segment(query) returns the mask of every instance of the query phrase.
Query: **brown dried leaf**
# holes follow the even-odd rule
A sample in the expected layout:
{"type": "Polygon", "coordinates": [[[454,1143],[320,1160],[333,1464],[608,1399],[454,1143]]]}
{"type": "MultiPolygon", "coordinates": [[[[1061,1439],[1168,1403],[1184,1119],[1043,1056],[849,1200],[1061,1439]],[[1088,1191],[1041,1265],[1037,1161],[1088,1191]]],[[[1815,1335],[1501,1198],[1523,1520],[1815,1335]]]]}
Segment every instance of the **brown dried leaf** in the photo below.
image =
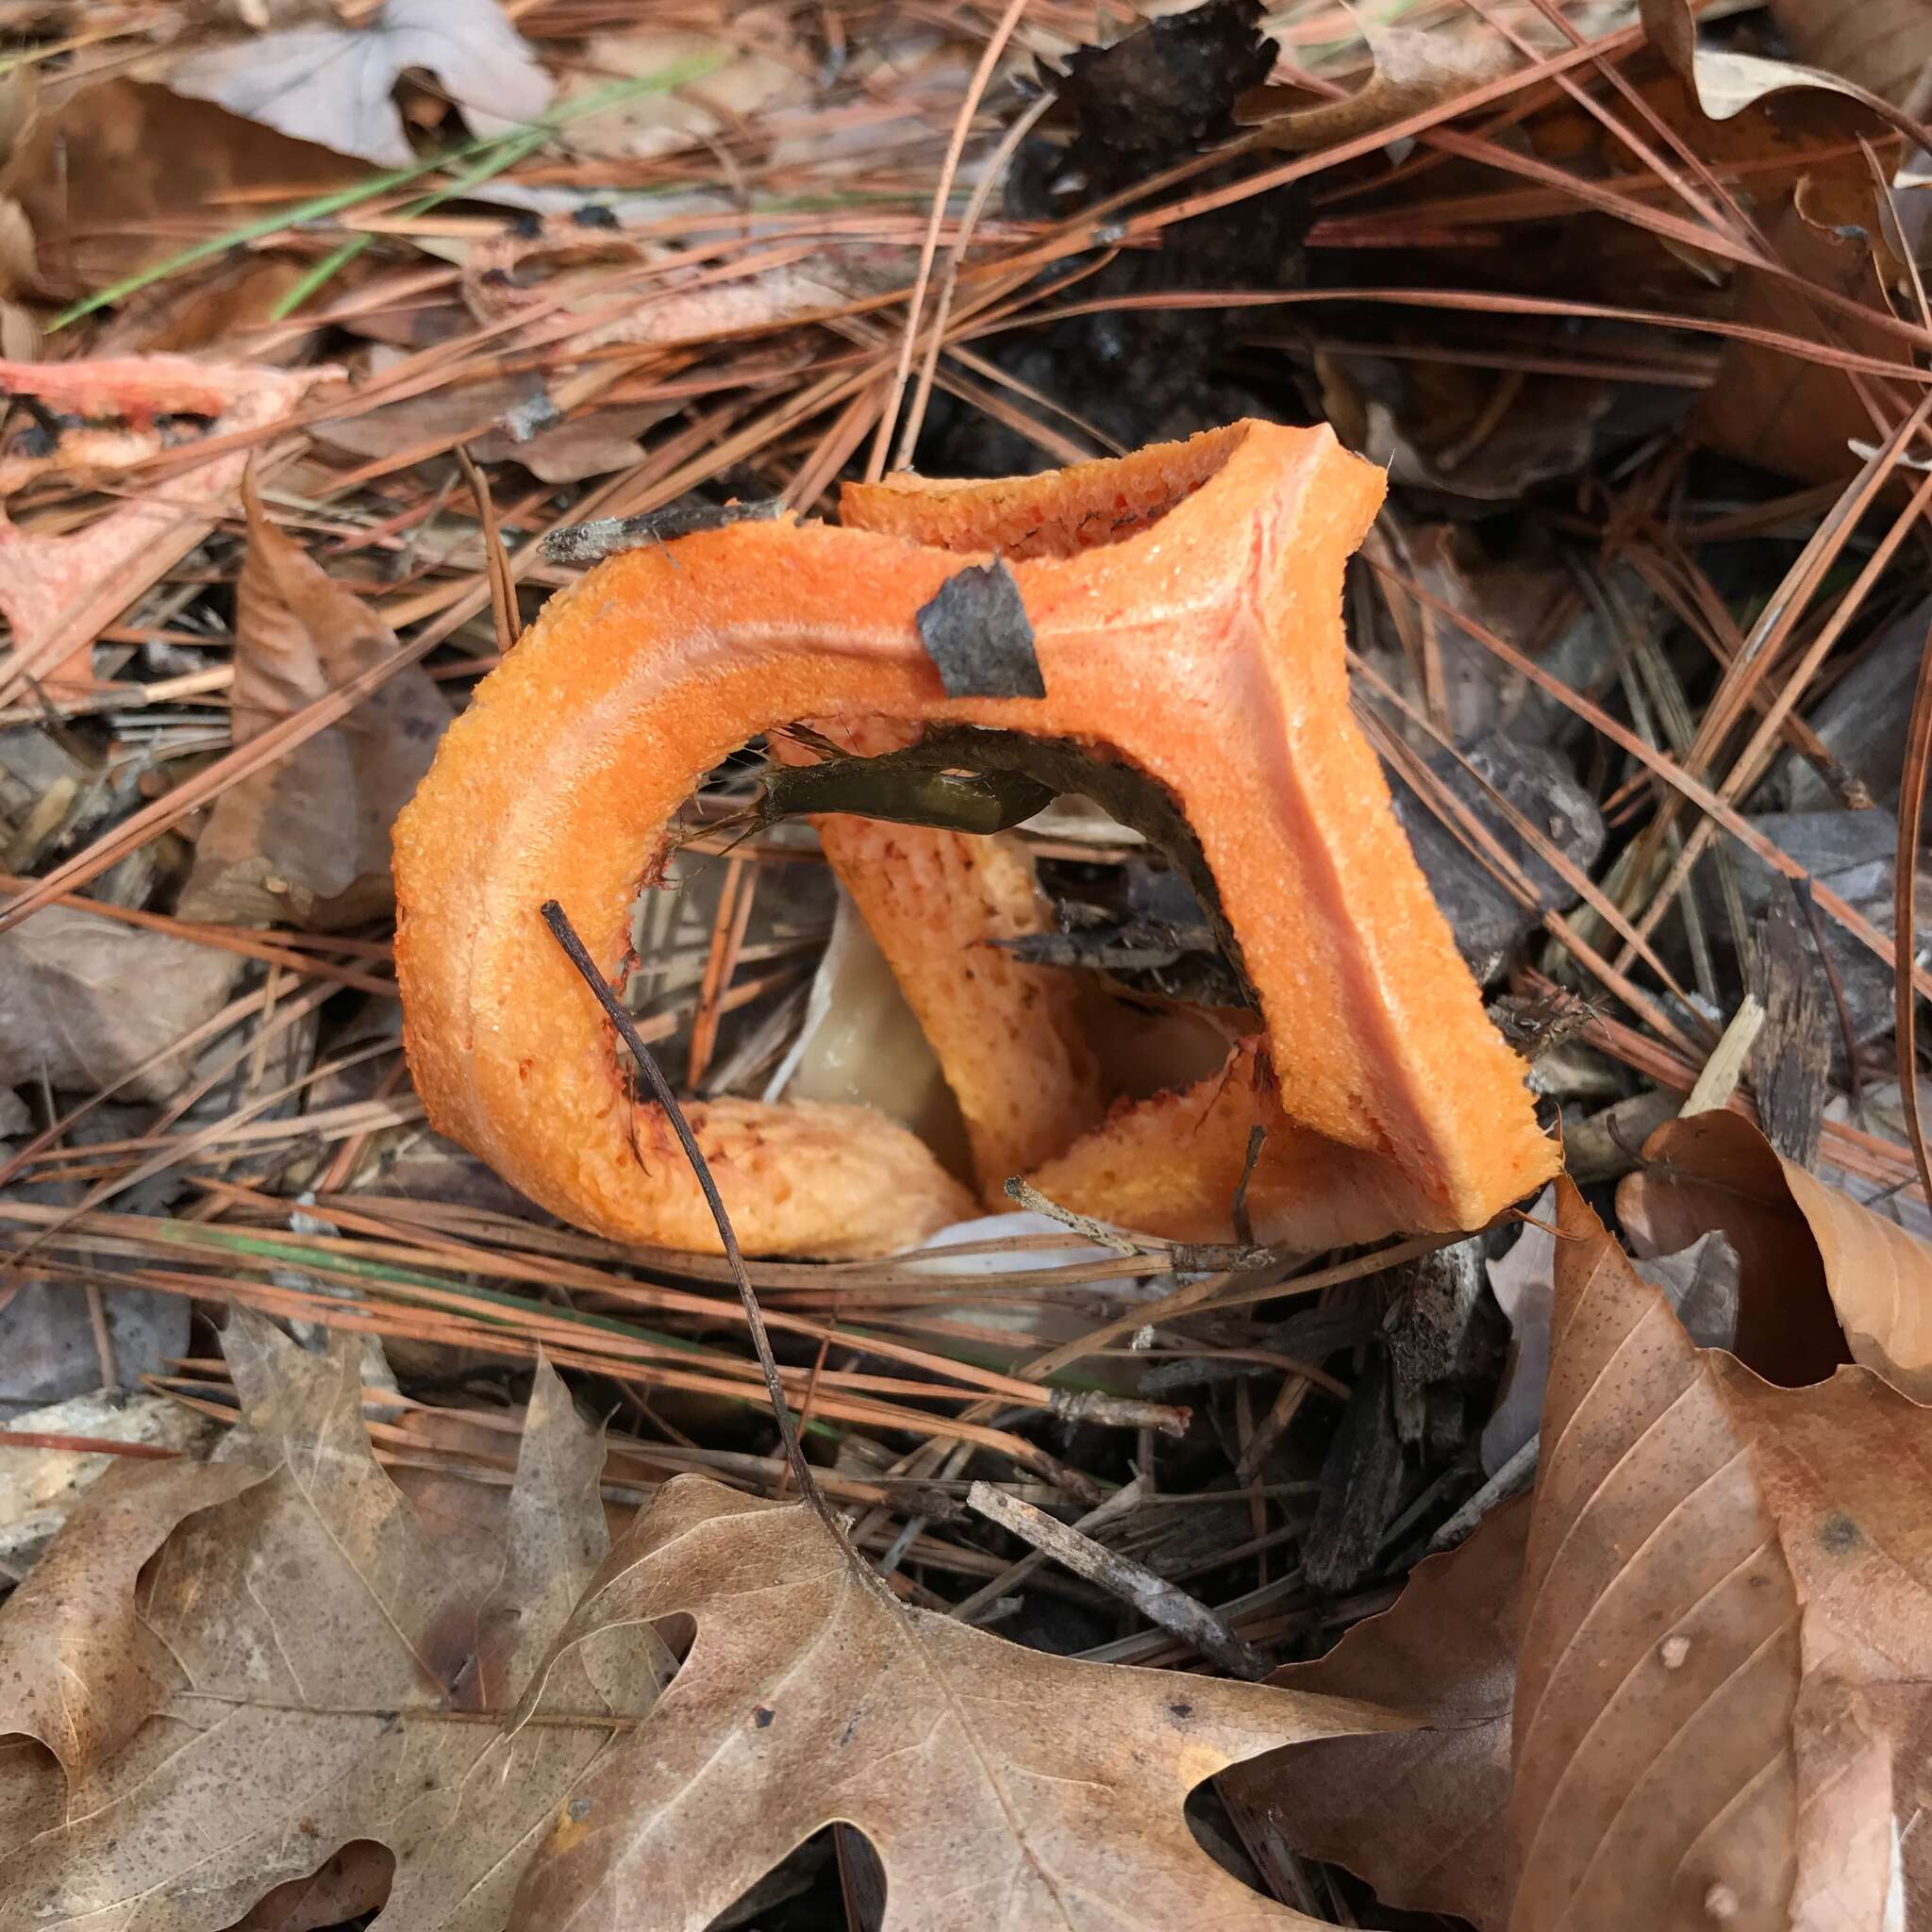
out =
{"type": "Polygon", "coordinates": [[[600,1497],[603,1446],[547,1367],[534,1388],[500,1558],[485,1568],[452,1559],[373,1459],[360,1413],[359,1344],[343,1342],[326,1359],[304,1354],[260,1319],[238,1308],[224,1341],[250,1428],[230,1461],[188,1474],[170,1466],[149,1483],[186,1485],[200,1512],[174,1527],[182,1507],[171,1491],[133,1497],[125,1545],[73,1526],[43,1560],[58,1583],[0,1608],[0,1682],[16,1669],[41,1703],[3,1722],[52,1743],[67,1773],[65,1815],[18,1847],[0,1873],[0,1923],[140,1924],[148,1932],[227,1926],[279,1885],[308,1876],[346,1844],[370,1840],[395,1854],[391,1923],[480,1932],[503,1925],[526,1841],[575,1780],[653,1701],[669,1657],[649,1630],[610,1631],[547,1663],[551,1642],[607,1547],[600,1497]],[[84,1736],[59,1726],[67,1704],[95,1727],[84,1736]],[[520,1729],[505,1726],[499,1714],[528,1691],[520,1729]]]}
{"type": "MultiPolygon", "coordinates": [[[[741,8],[733,14],[730,40],[694,29],[629,25],[625,31],[592,35],[583,44],[579,71],[559,81],[558,106],[567,107],[624,77],[643,79],[705,60],[722,61],[690,86],[672,91],[643,91],[568,124],[558,140],[566,150],[578,156],[648,158],[728,136],[734,126],[803,104],[814,91],[805,59],[787,61],[766,48],[790,51],[783,13],[741,8]]],[[[818,143],[840,139],[829,130],[815,130],[808,139],[818,143]]]]}
{"type": "Polygon", "coordinates": [[[1510,1712],[1515,1682],[1516,1610],[1530,1516],[1529,1498],[1521,1498],[1493,1510],[1460,1548],[1419,1564],[1394,1607],[1352,1628],[1325,1657],[1278,1671],[1269,1681],[1290,1689],[1418,1708],[1418,1729],[1296,1744],[1224,1775],[1223,1792],[1269,1817],[1298,1853],[1341,1865],[1368,1882],[1387,1905],[1467,1918],[1485,1932],[1503,1926],[1507,1911],[1506,1811],[1509,1789],[1510,1712]]]}
{"type": "Polygon", "coordinates": [[[1458,28],[1441,33],[1375,26],[1365,32],[1374,66],[1366,84],[1342,99],[1265,112],[1274,90],[1262,90],[1243,102],[1243,118],[1256,123],[1266,145],[1295,151],[1331,146],[1389,125],[1474,90],[1508,72],[1517,58],[1500,35],[1465,32],[1458,28]]]}
{"type": "MultiPolygon", "coordinates": [[[[1806,65],[1699,45],[1690,0],[1639,0],[1639,10],[1648,38],[1672,70],[1691,82],[1703,112],[1712,120],[1725,120],[1772,94],[1793,90],[1821,90],[1866,107],[1908,137],[1915,131],[1894,109],[1892,101],[1863,83],[1858,75],[1830,61],[1806,65]]],[[[1909,10],[1926,16],[1925,0],[1907,0],[1909,10]]],[[[1916,37],[1923,50],[1928,40],[1923,26],[1916,37]]]]}
{"type": "MultiPolygon", "coordinates": [[[[0,192],[19,202],[32,225],[41,291],[63,299],[83,295],[180,252],[182,222],[206,223],[208,210],[232,206],[237,223],[254,210],[247,198],[269,186],[291,201],[348,186],[358,177],[358,167],[324,148],[289,138],[206,102],[190,101],[158,85],[118,77],[87,85],[40,113],[0,173],[0,192]]],[[[225,260],[221,272],[232,278],[236,265],[225,260]]]]}
{"type": "Polygon", "coordinates": [[[1829,1372],[1841,1354],[1824,1355],[1820,1318],[1827,1295],[1853,1357],[1918,1402],[1932,1401],[1932,1246],[1777,1155],[1755,1124],[1730,1112],[1710,1112],[1669,1124],[1653,1135],[1643,1150],[1649,1166],[1624,1180],[1617,1206],[1634,1242],[1677,1246],[1686,1230],[1722,1229],[1738,1249],[1744,1271],[1742,1305],[1783,1340],[1781,1381],[1809,1381],[1829,1372]]]}
{"type": "Polygon", "coordinates": [[[48,1086],[86,1093],[125,1082],[125,1098],[162,1101],[174,1096],[193,1066],[192,1051],[168,1054],[168,1048],[213,1018],[225,1004],[244,964],[239,956],[165,932],[130,926],[73,905],[56,905],[0,936],[0,1088],[48,1086]],[[135,1078],[136,1070],[164,1053],[169,1056],[135,1078]]]}
{"type": "MultiPolygon", "coordinates": [[[[1877,155],[1889,179],[1907,126],[1881,95],[1829,72],[1698,45],[1689,0],[1641,0],[1648,38],[1674,73],[1687,82],[1705,125],[1684,129],[1700,153],[1709,154],[1705,136],[1756,108],[1744,125],[1762,126],[1767,157],[1803,137],[1834,152],[1784,181],[1758,169],[1752,182],[1752,206],[1775,255],[1807,285],[1829,289],[1886,314],[1888,286],[1905,287],[1900,264],[1885,237],[1895,230],[1860,142],[1877,155]]],[[[1715,449],[1794,476],[1833,481],[1853,473],[1859,461],[1849,445],[1873,434],[1871,415],[1842,372],[1733,339],[1725,346],[1717,379],[1702,400],[1693,422],[1698,439],[1715,449]]],[[[1821,313],[1800,286],[1745,270],[1738,275],[1735,320],[1758,327],[1815,339],[1821,313]]],[[[1894,336],[1834,315],[1835,339],[1859,353],[1906,363],[1910,358],[1894,336]]]]}
{"type": "Polygon", "coordinates": [[[1838,0],[1770,0],[1770,11],[1799,58],[1918,113],[1925,107],[1924,79],[1928,60],[1932,60],[1932,5],[1926,0],[1859,0],[1857,6],[1844,6],[1838,0]]]}
{"type": "Polygon", "coordinates": [[[161,1696],[165,1666],[139,1624],[135,1585],[139,1573],[188,1516],[234,1499],[266,1479],[267,1469],[252,1462],[206,1463],[186,1460],[123,1463],[90,1491],[62,1531],[0,1611],[0,1651],[8,1666],[0,1693],[0,1737],[31,1739],[57,1758],[73,1779],[87,1775],[125,1743],[161,1696]]]}
{"type": "Polygon", "coordinates": [[[1510,1813],[1515,1932],[1561,1924],[1699,1928],[1882,1927],[1899,1833],[1906,1834],[1907,1894],[1926,1905],[1925,1855],[1910,1846],[1926,1797],[1923,1762],[1910,1755],[1932,1720],[1932,1546],[1920,1500],[1932,1461],[1932,1415],[1857,1368],[1807,1391],[1774,1391],[1726,1355],[1695,1349],[1657,1291],[1644,1286],[1572,1185],[1560,1184],[1557,1332],[1524,1580],[1510,1813]]]}
{"type": "MultiPolygon", "coordinates": [[[[344,719],[224,792],[214,805],[178,908],[185,920],[237,924],[291,922],[325,927],[352,924],[380,913],[391,902],[391,827],[428,767],[451,712],[438,686],[420,666],[408,666],[344,719]]],[[[250,542],[238,583],[235,678],[230,696],[235,741],[240,745],[396,651],[394,633],[268,521],[252,482],[243,485],[250,542]]]]}
{"type": "Polygon", "coordinates": [[[1282,1741],[1391,1727],[1400,1721],[1369,1706],[1272,1687],[1074,1661],[1021,1648],[941,1616],[904,1607],[861,1574],[808,1506],[769,1506],[690,1475],[675,1479],[611,1557],[573,1619],[560,1648],[646,1620],[693,1618],[696,1641],[655,1714],[573,1793],[525,1875],[513,1923],[533,1928],[593,1923],[645,1932],[703,1926],[815,1830],[843,1821],[869,1838],[888,1874],[884,1932],[1068,1932],[1068,1928],[1243,1931],[1313,1924],[1246,1889],[1199,1851],[1182,1816],[1192,1785],[1282,1741]]]}
{"type": "MultiPolygon", "coordinates": [[[[1787,475],[1817,481],[1841,481],[1857,470],[1861,460],[1853,444],[1875,439],[1872,417],[1847,375],[1836,369],[1733,339],[1725,344],[1715,379],[1691,418],[1691,432],[1705,445],[1787,475]]],[[[1828,289],[1882,314],[1887,308],[1885,285],[1890,250],[1881,251],[1884,224],[1869,172],[1856,175],[1842,167],[1807,177],[1794,187],[1787,203],[1763,224],[1774,253],[1810,287],[1828,289]]],[[[1818,333],[1820,310],[1801,288],[1747,270],[1739,275],[1735,318],[1740,325],[1811,339],[1818,333]]],[[[1910,358],[1896,336],[1839,314],[1831,325],[1844,347],[1870,357],[1907,363],[1910,358]]]]}

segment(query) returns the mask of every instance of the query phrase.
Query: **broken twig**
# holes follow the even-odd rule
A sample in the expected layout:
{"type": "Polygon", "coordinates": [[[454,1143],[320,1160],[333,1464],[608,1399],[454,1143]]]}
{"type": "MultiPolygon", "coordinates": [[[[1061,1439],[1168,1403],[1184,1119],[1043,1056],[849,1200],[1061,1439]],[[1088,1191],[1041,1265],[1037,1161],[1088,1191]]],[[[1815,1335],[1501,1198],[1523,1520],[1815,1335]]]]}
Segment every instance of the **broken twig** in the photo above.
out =
{"type": "Polygon", "coordinates": [[[974,1482],[967,1495],[969,1506],[1076,1574],[1127,1601],[1151,1621],[1191,1643],[1204,1655],[1235,1675],[1257,1681],[1270,1674],[1273,1666],[1260,1652],[1239,1637],[1206,1605],[1149,1570],[1120,1556],[1037,1508],[984,1482],[974,1482]]]}

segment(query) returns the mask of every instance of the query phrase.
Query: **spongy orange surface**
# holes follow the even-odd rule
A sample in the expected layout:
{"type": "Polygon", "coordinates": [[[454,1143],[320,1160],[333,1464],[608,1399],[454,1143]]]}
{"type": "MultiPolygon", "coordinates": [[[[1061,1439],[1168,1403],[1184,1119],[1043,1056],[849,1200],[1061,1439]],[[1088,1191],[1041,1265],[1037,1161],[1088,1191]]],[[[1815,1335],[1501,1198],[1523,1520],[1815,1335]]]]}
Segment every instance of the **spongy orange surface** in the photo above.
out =
{"type": "MultiPolygon", "coordinates": [[[[1081,987],[1069,971],[1023,963],[995,942],[1054,929],[1026,844],[1010,835],[973,836],[836,813],[811,819],[827,858],[882,952],[935,1054],[960,1110],[982,1198],[1001,1207],[1005,1180],[1028,1172],[1099,1123],[1107,1106],[1097,1063],[1080,1026],[1081,987]]],[[[847,749],[867,757],[891,752],[916,735],[901,723],[874,718],[847,724],[836,735],[847,749]]],[[[781,739],[774,746],[780,758],[800,758],[781,739]]]]}
{"type": "MultiPolygon", "coordinates": [[[[971,491],[998,490],[998,531],[1034,629],[1045,698],[947,700],[919,641],[915,613],[959,566],[960,553],[874,529],[751,522],[608,559],[551,604],[446,737],[433,772],[397,826],[398,958],[411,1064],[432,1120],[543,1204],[583,1224],[632,1239],[666,1241],[666,1196],[685,1184],[632,1156],[627,1097],[600,1013],[541,925],[537,908],[555,896],[614,975],[624,960],[631,894],[662,853],[666,823],[701,775],[753,736],[799,718],[946,720],[1074,740],[1140,766],[1180,801],[1199,839],[1261,1005],[1284,1121],[1349,1150],[1373,1230],[1477,1225],[1554,1171],[1514,1058],[1491,1026],[1396,823],[1376,760],[1349,718],[1340,617],[1342,566],[1381,500],[1381,473],[1342,452],[1329,432],[1245,424],[1108,463],[993,486],[899,486],[912,518],[951,495],[965,527],[990,527],[971,491]]],[[[867,1110],[808,1132],[742,1102],[718,1139],[718,1179],[746,1248],[756,1252],[875,1253],[959,1213],[961,1194],[911,1137],[867,1110]],[[821,1130],[853,1136],[824,1159],[821,1130]]]]}

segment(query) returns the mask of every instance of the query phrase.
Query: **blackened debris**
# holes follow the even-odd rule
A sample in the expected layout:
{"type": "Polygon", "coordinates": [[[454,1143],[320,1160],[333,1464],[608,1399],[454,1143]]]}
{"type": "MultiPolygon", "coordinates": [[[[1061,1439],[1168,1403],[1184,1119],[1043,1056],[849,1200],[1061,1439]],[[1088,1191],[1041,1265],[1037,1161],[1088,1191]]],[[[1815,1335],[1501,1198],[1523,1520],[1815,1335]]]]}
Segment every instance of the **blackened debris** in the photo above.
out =
{"type": "Polygon", "coordinates": [[[551,561],[587,565],[620,552],[641,548],[742,522],[776,519],[784,506],[774,499],[719,505],[703,504],[674,506],[630,517],[598,519],[557,530],[544,539],[544,553],[551,561]]]}
{"type": "Polygon", "coordinates": [[[571,219],[576,226],[586,228],[614,228],[619,225],[616,214],[609,207],[599,204],[591,204],[579,207],[573,211],[571,219]]]}
{"type": "MultiPolygon", "coordinates": [[[[1161,231],[1158,246],[1127,246],[1110,258],[1082,258],[1079,294],[1099,311],[991,339],[981,346],[1005,373],[1043,394],[1124,448],[1182,438],[1247,415],[1291,423],[1309,420],[1307,401],[1286,358],[1255,356],[1245,346],[1269,312],[1193,305],[1139,309],[1135,298],[1202,291],[1292,290],[1307,283],[1305,236],[1313,213],[1307,183],[1296,182],[1175,224],[1161,231]]],[[[1151,23],[1110,45],[1074,54],[1054,118],[1022,147],[1007,181],[1006,212],[1017,220],[1065,221],[1102,199],[1124,194],[1237,131],[1236,103],[1270,72],[1274,51],[1257,26],[1262,10],[1251,0],[1208,0],[1209,4],[1151,23]]],[[[950,397],[936,397],[916,461],[934,475],[1006,475],[1037,471],[1052,460],[1007,426],[950,397]]],[[[1254,158],[1233,154],[1189,179],[1187,192],[1210,192],[1255,171],[1254,158]]],[[[1122,240],[1118,217],[1096,237],[1105,248],[1122,240]]],[[[1119,217],[1141,211],[1129,199],[1119,217]]]]}
{"type": "Polygon", "coordinates": [[[1099,866],[1051,857],[1041,862],[1041,879],[1053,900],[1057,930],[991,942],[1024,963],[1104,973],[1134,991],[1211,1007],[1241,1008],[1250,997],[1224,951],[1217,929],[1179,873],[1138,859],[1099,866]]]}
{"type": "Polygon", "coordinates": [[[1125,186],[1206,145],[1237,134],[1234,108],[1239,96],[1266,82],[1274,61],[1274,45],[1260,32],[1261,0],[1208,0],[1208,4],[1154,21],[1108,46],[1081,48],[1070,58],[1060,93],[1075,116],[1078,131],[1066,156],[1067,167],[1096,185],[1125,186]]]}
{"type": "Polygon", "coordinates": [[[956,573],[917,614],[918,630],[948,697],[1043,698],[1046,693],[1034,645],[1034,634],[1016,581],[1004,560],[996,558],[991,564],[968,566],[956,573]]]}

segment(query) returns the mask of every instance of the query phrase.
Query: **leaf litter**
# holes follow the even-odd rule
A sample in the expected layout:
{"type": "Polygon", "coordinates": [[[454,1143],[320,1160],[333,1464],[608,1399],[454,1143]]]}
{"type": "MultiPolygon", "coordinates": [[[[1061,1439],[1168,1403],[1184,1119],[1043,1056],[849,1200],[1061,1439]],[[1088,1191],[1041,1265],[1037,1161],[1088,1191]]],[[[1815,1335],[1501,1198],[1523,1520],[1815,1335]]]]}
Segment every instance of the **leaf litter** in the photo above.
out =
{"type": "Polygon", "coordinates": [[[643,1926],[708,1920],[821,1824],[848,1819],[876,1844],[907,1924],[1171,1924],[1206,1907],[1217,1924],[1297,1924],[1214,1868],[1187,1835],[1180,1804],[1191,1785],[1288,1734],[1322,1735],[1392,1721],[1346,1700],[1059,1660],[894,1602],[883,1583],[862,1586],[808,1506],[758,1503],[697,1476],[678,1479],[608,1553],[598,1440],[552,1372],[540,1367],[495,1561],[455,1562],[369,1455],[354,1347],[309,1357],[255,1315],[236,1314],[226,1342],[247,1424],[220,1463],[134,1468],[96,1490],[58,1549],[0,1614],[0,1655],[28,1693],[0,1722],[51,1752],[68,1776],[64,1819],[10,1848],[0,1905],[69,1918],[125,1915],[158,1886],[173,1897],[153,1924],[222,1926],[271,1885],[304,1876],[353,1840],[387,1844],[397,1861],[384,1914],[392,1924],[494,1926],[568,1917],[594,1906],[643,1926]],[[234,1762],[250,1766],[247,1798],[208,1817],[207,1789],[234,1762]],[[656,1629],[685,1616],[697,1635],[680,1664],[656,1629]],[[666,1850],[687,1862],[689,1890],[665,1877],[666,1850]]]}
{"type": "MultiPolygon", "coordinates": [[[[1915,874],[1924,300],[1916,285],[1915,10],[1425,4],[1368,36],[1315,0],[1078,22],[1037,0],[1002,25],[959,9],[710,8],[646,26],[561,6],[388,4],[216,10],[180,29],[43,8],[0,109],[0,325],[9,411],[0,438],[0,865],[5,1159],[8,1321],[58,1306],[105,1386],[0,1453],[74,1471],[61,1535],[26,1534],[0,1640],[28,1657],[0,1726],[0,1836],[81,1911],[160,1924],[546,1923],[567,1899],[701,1924],[758,1885],[759,1924],[869,1924],[812,1861],[828,1823],[854,1899],[860,1828],[887,1868],[884,1924],[986,1923],[989,1872],[1108,1887],[1146,1922],[1389,1924],[1396,1907],[1524,1928],[1589,1923],[1911,1925],[1925,1915],[1924,1284],[1915,1052],[1892,984],[1932,988],[1905,881],[1915,874]],[[1203,1252],[1045,1217],[969,1224],[915,1259],[746,1264],[822,1490],[903,1607],[859,1586],[796,1491],[723,1267],[559,1228],[420,1122],[394,1027],[388,826],[472,681],[576,569],[577,529],[656,545],[754,505],[811,516],[890,447],[933,476],[1016,474],[1251,415],[1331,419],[1396,485],[1349,600],[1357,684],[1435,893],[1620,1247],[1578,1201],[1418,1255],[1203,1252]],[[1775,953],[1799,981],[1705,1112],[1672,1120],[1775,953]],[[188,1346],[129,1398],[114,1310],[138,1296],[192,1315],[188,1346]],[[1208,1675],[1190,1628],[1279,1664],[1272,1689],[1208,1675]],[[1142,1619],[1125,1579],[1148,1576],[1209,1621],[1142,1619]],[[914,1630],[964,1687],[951,1706],[905,1662],[914,1630]],[[146,1437],[128,1402],[166,1403],[196,1428],[146,1437]],[[338,1341],[319,1357],[270,1339],[268,1317],[338,1341]],[[1501,1296],[1520,1329],[1501,1411],[1501,1296]],[[949,1738],[987,1744],[979,1784],[949,1738]]],[[[633,928],[638,1025],[705,1098],[776,1091],[810,1037],[842,1041],[831,1092],[900,1108],[934,1146],[965,1144],[915,1023],[876,1024],[880,979],[818,958],[853,923],[799,815],[758,810],[758,761],[729,749],[633,928]]],[[[1109,1092],[1185,1084],[1222,1063],[1238,973],[1144,842],[1062,802],[1018,825],[1045,915],[1030,944],[1106,1015],[1109,1092]],[[1197,974],[1142,961],[1144,934],[1189,934],[1197,974]]]]}

